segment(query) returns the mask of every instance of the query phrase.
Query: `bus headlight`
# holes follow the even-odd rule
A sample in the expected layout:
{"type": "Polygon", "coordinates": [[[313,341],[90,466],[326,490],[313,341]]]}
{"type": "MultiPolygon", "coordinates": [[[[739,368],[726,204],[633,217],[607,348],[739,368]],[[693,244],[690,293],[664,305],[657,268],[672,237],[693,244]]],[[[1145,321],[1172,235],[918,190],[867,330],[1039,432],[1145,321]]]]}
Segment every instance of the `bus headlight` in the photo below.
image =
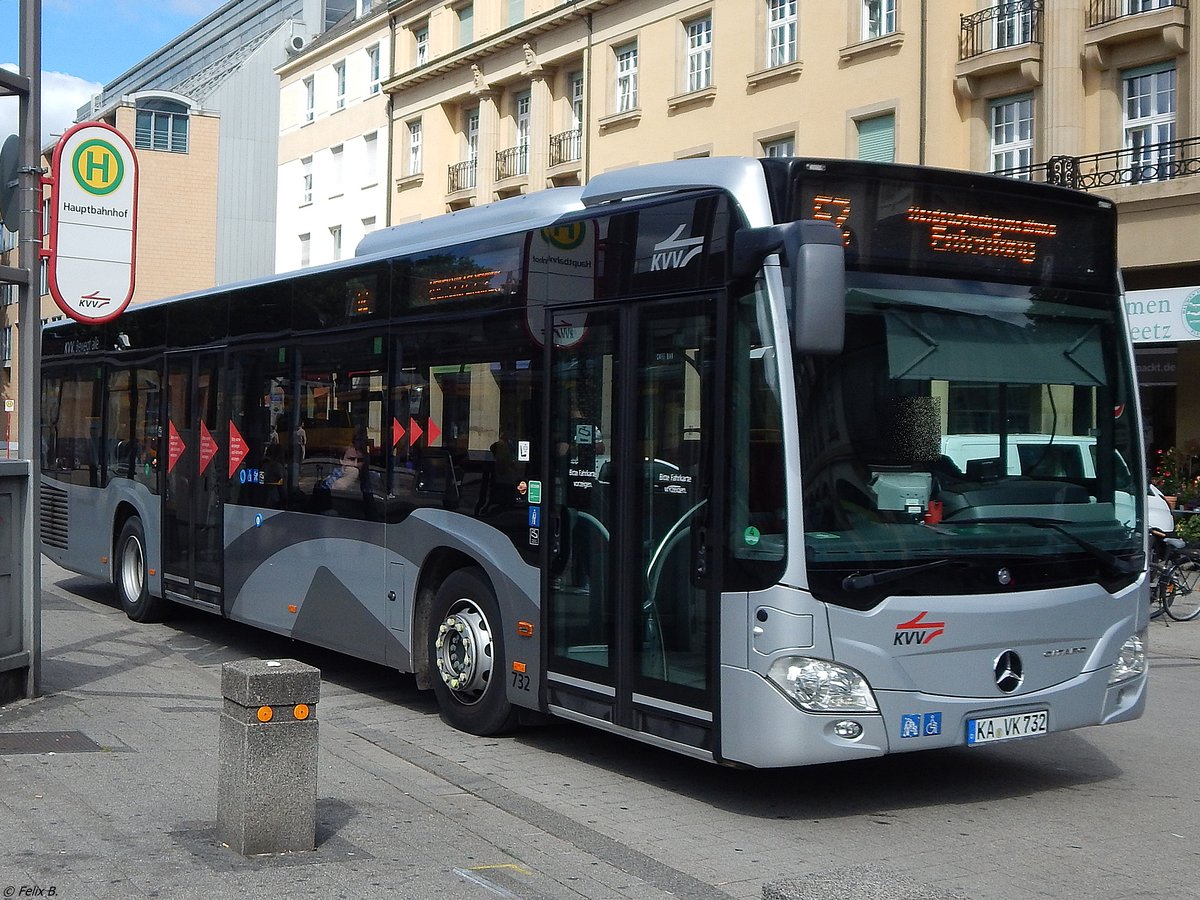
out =
{"type": "Polygon", "coordinates": [[[1132,678],[1145,673],[1146,669],[1146,656],[1145,643],[1140,635],[1135,634],[1129,637],[1123,645],[1111,673],[1107,684],[1112,685],[1132,678]]]}
{"type": "Polygon", "coordinates": [[[767,672],[768,677],[795,704],[806,711],[825,713],[856,712],[878,712],[878,706],[871,690],[864,677],[855,670],[827,660],[804,657],[784,657],[774,661],[767,672]]]}

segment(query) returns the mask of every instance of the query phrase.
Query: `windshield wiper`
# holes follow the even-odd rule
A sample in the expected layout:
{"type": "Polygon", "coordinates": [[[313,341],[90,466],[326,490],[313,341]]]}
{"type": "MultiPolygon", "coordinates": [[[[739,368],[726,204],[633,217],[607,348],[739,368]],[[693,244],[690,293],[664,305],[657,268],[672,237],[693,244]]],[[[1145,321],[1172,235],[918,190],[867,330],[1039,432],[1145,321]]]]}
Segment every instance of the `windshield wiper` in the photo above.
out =
{"type": "Polygon", "coordinates": [[[899,580],[951,564],[952,559],[940,559],[926,563],[883,570],[869,573],[848,575],[842,580],[842,589],[848,591],[855,591],[899,580]]]}
{"type": "Polygon", "coordinates": [[[1139,571],[1139,566],[1127,559],[1122,558],[1076,535],[1064,527],[1070,520],[1016,516],[997,516],[995,517],[984,517],[948,524],[963,525],[986,524],[1017,524],[1052,530],[1068,539],[1102,564],[1109,576],[1120,576],[1133,574],[1139,571]]]}

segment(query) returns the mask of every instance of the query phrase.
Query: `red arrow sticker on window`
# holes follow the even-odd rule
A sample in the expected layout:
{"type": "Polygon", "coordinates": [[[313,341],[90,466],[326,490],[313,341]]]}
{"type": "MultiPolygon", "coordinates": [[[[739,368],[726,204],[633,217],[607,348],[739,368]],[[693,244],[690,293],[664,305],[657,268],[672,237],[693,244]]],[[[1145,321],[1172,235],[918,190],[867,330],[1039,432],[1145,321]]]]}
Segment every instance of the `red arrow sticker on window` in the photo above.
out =
{"type": "Polygon", "coordinates": [[[409,425],[410,441],[414,447],[424,432],[416,421],[416,420],[410,417],[410,427],[409,425]]]}
{"type": "Polygon", "coordinates": [[[186,446],[176,429],[172,421],[169,421],[168,444],[168,474],[170,474],[178,460],[186,450],[186,446]]]}
{"type": "Polygon", "coordinates": [[[229,478],[233,477],[242,462],[249,453],[249,447],[231,419],[229,426],[229,478]]]}
{"type": "Polygon", "coordinates": [[[393,440],[392,445],[394,448],[406,434],[404,427],[394,418],[393,420],[392,435],[393,440]]]}
{"type": "Polygon", "coordinates": [[[201,437],[200,438],[200,463],[199,471],[202,476],[214,457],[218,449],[218,445],[207,428],[205,423],[201,421],[200,426],[201,437]]]}
{"type": "Polygon", "coordinates": [[[427,446],[432,446],[441,434],[441,430],[431,418],[427,420],[426,432],[427,436],[427,446]]]}

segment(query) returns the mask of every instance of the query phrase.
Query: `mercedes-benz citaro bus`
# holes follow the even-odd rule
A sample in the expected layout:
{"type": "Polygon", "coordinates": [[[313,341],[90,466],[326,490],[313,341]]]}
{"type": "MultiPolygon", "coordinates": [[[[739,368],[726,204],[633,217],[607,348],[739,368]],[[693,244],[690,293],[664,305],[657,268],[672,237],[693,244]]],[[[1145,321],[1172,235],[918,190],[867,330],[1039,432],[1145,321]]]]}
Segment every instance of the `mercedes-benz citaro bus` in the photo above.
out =
{"type": "Polygon", "coordinates": [[[1139,717],[1146,697],[1145,471],[1129,341],[1121,305],[1114,205],[1087,194],[973,173],[839,160],[720,158],[671,162],[601,174],[581,188],[554,189],[369,234],[352,259],[138,306],[101,325],[59,324],[45,330],[41,419],[41,532],[45,554],[71,571],[110,580],[132,620],[155,620],[179,603],[415,674],[452,726],[479,735],[509,731],[521,718],[562,717],[721,764],[789,766],[963,745],[976,747],[1139,717]],[[1086,437],[1094,465],[1064,472],[1005,466],[1012,434],[1057,436],[1062,447],[1086,437]],[[942,450],[949,436],[994,435],[995,454],[960,467],[942,450]]]}

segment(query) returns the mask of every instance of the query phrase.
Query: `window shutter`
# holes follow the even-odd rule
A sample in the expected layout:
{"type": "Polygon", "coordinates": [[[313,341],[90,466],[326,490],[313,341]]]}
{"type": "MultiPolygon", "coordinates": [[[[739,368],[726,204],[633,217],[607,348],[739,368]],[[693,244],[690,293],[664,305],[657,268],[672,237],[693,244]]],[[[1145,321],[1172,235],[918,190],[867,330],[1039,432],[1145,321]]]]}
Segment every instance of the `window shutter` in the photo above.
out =
{"type": "Polygon", "coordinates": [[[858,158],[862,160],[881,162],[895,162],[895,115],[885,115],[863,120],[858,122],[858,158]]]}

